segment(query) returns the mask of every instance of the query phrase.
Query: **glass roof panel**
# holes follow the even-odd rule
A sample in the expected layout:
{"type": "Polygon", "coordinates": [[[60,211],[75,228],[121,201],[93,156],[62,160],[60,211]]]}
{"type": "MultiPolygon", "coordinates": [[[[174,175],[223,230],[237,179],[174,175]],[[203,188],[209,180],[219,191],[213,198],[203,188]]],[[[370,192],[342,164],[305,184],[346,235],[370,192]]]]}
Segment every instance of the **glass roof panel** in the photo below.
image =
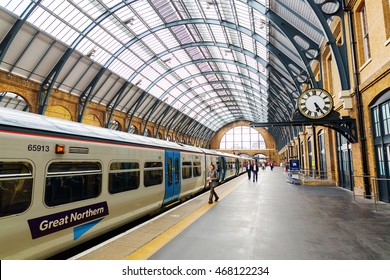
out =
{"type": "MultiPolygon", "coordinates": [[[[310,42],[305,42],[302,37],[287,38],[275,25],[270,23],[265,14],[270,3],[273,12],[292,24],[319,45],[324,38],[320,23],[307,1],[273,0],[248,1],[244,0],[142,0],[136,1],[126,0],[66,0],[62,1],[42,0],[27,20],[32,24],[101,65],[119,75],[122,83],[128,79],[135,85],[156,97],[169,97],[168,104],[174,104],[175,108],[180,109],[187,106],[190,116],[195,110],[197,116],[205,116],[201,121],[212,129],[217,128],[228,120],[232,120],[249,112],[255,112],[249,118],[259,118],[262,108],[266,109],[269,105],[267,88],[269,72],[276,71],[270,77],[270,81],[283,81],[282,87],[295,88],[290,72],[296,73],[307,68],[290,40],[295,40],[302,47],[307,48],[310,42]],[[268,52],[267,45],[268,38],[272,46],[292,60],[298,66],[290,65],[288,71],[280,57],[268,52]],[[215,116],[210,114],[210,109],[216,110],[215,116]],[[179,47],[186,43],[186,48],[179,47]],[[208,100],[201,104],[201,100],[208,100]],[[165,92],[170,91],[172,95],[165,92]]],[[[8,0],[2,7],[20,16],[33,1],[27,0],[8,0]]],[[[82,92],[86,85],[66,85],[74,88],[74,92],[82,92]]],[[[112,92],[95,97],[101,100],[106,96],[114,96],[112,92]]],[[[286,101],[288,97],[283,95],[280,100],[286,101]]],[[[261,115],[261,119],[267,119],[267,115],[261,115]]]]}

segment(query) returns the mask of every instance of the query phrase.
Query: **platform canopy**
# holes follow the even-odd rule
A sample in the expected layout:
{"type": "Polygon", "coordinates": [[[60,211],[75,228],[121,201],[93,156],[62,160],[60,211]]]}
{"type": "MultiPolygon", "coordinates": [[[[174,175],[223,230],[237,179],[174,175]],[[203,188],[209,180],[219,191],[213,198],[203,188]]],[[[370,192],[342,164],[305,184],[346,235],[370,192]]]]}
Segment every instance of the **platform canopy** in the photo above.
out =
{"type": "MultiPolygon", "coordinates": [[[[329,27],[334,19],[342,20],[342,0],[129,0],[68,0],[64,1],[44,0],[6,0],[0,2],[0,69],[36,82],[41,85],[39,99],[39,113],[45,113],[52,91],[59,90],[78,97],[78,122],[83,120],[85,109],[93,102],[106,106],[108,118],[105,125],[109,126],[115,110],[126,112],[130,122],[136,117],[141,118],[143,123],[140,133],[144,135],[147,124],[154,123],[156,128],[179,131],[190,136],[210,139],[219,129],[232,122],[242,120],[253,122],[271,122],[288,121],[296,107],[296,100],[304,86],[322,87],[322,76],[314,77],[313,68],[320,67],[319,50],[325,39],[330,46],[339,71],[339,79],[343,89],[349,88],[343,46],[336,43],[329,27]]],[[[283,128],[270,128],[272,134],[285,134],[283,128]]]]}

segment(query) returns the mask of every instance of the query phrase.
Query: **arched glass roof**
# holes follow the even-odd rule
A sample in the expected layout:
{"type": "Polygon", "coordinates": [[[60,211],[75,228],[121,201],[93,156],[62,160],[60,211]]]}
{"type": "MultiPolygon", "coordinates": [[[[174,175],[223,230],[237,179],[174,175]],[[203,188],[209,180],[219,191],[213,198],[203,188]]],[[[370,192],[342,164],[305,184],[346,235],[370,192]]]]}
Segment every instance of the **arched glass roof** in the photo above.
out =
{"type": "MultiPolygon", "coordinates": [[[[255,122],[272,122],[288,120],[303,85],[321,86],[321,82],[314,79],[310,66],[313,62],[318,61],[319,45],[330,36],[329,23],[342,12],[340,0],[197,0],[69,0],[65,1],[43,0],[7,0],[0,3],[0,69],[40,83],[39,113],[44,113],[52,90],[58,89],[79,97],[78,120],[82,120],[85,109],[91,101],[106,106],[109,114],[116,110],[127,113],[131,120],[135,117],[142,118],[146,123],[153,122],[156,126],[179,130],[189,135],[210,139],[217,130],[229,123],[239,120],[255,122]]],[[[348,83],[340,73],[342,87],[348,87],[348,83]]],[[[345,61],[339,59],[335,53],[340,69],[345,61]]],[[[335,45],[334,52],[340,52],[340,47],[335,45]]]]}

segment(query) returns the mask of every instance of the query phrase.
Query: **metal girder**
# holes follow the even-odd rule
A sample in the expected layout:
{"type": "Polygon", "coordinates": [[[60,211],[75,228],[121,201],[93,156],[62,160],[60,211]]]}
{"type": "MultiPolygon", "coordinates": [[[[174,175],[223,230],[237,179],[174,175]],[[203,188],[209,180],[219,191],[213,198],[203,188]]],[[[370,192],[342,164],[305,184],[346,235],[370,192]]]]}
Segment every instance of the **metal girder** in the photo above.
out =
{"type": "MultiPolygon", "coordinates": [[[[221,91],[229,91],[242,92],[250,96],[250,92],[244,91],[245,90],[226,88],[221,88],[217,89],[214,89],[203,93],[206,94],[221,91]]],[[[145,127],[146,127],[148,123],[152,113],[156,107],[158,105],[162,103],[159,99],[148,111],[147,114],[148,118],[147,116],[145,127]]],[[[244,102],[238,102],[237,98],[238,99],[243,99],[246,97],[235,95],[232,96],[235,99],[231,101],[237,103],[237,105],[241,105],[244,107],[240,107],[240,109],[246,107],[244,106],[248,104],[244,102]]],[[[222,97],[216,97],[205,100],[204,100],[196,107],[192,107],[188,113],[189,114],[195,110],[198,106],[201,106],[201,104],[207,104],[208,101],[213,100],[217,98],[224,98],[222,97]]],[[[184,102],[184,106],[187,106],[193,100],[189,99],[185,104],[184,102]]],[[[258,104],[254,102],[256,109],[261,109],[256,105],[258,104]]],[[[165,118],[163,117],[162,121],[165,118]]],[[[255,100],[252,101],[255,102],[255,100]]],[[[248,113],[248,111],[245,112],[248,113]]]]}
{"type": "Polygon", "coordinates": [[[192,18],[194,19],[189,19],[169,22],[152,28],[139,34],[132,39],[115,52],[115,54],[105,63],[105,67],[107,67],[124,51],[131,47],[135,43],[141,40],[145,37],[163,29],[168,29],[172,27],[183,25],[203,24],[208,25],[216,25],[226,27],[237,31],[245,34],[249,36],[264,46],[268,44],[267,40],[258,34],[252,32],[251,30],[244,27],[228,21],[212,19],[200,18],[192,18]]]}
{"type": "MultiPolygon", "coordinates": [[[[294,104],[295,102],[294,97],[293,99],[292,93],[295,91],[289,91],[284,84],[281,85],[285,88],[280,88],[280,86],[276,83],[274,81],[270,80],[269,82],[269,86],[274,85],[274,87],[275,87],[285,94],[286,94],[286,95],[290,101],[291,104],[294,104]]],[[[281,82],[280,79],[279,82],[281,82]]]]}
{"type": "MultiPolygon", "coordinates": [[[[166,76],[178,70],[183,67],[187,66],[188,65],[206,62],[216,62],[233,64],[239,67],[243,68],[261,76],[263,76],[263,74],[255,69],[244,64],[236,61],[225,60],[217,58],[209,58],[207,59],[203,59],[195,60],[184,63],[172,68],[168,71],[159,76],[160,77],[155,80],[146,88],[145,92],[149,92],[151,88],[166,76]]],[[[134,110],[134,112],[137,110],[141,103],[141,102],[145,95],[143,95],[139,100],[134,110]]],[[[225,74],[232,75],[236,73],[230,72],[226,72],[225,74]]],[[[264,86],[260,84],[261,88],[266,91],[268,89],[264,87],[264,86]]],[[[202,72],[201,75],[205,75],[206,72],[202,72]]],[[[162,94],[161,99],[165,98],[162,94]]],[[[129,112],[131,109],[130,107],[129,112]]]]}
{"type": "Polygon", "coordinates": [[[302,69],[299,65],[298,65],[286,55],[273,45],[272,44],[268,44],[267,49],[268,47],[269,51],[273,53],[281,62],[286,69],[286,70],[290,75],[293,80],[296,87],[298,91],[301,91],[301,89],[300,85],[296,79],[293,78],[295,77],[294,73],[292,73],[291,69],[288,65],[288,64],[292,64],[296,67],[302,69]]]}
{"type": "Polygon", "coordinates": [[[43,81],[40,87],[38,99],[39,105],[38,109],[38,113],[43,115],[45,113],[50,95],[53,88],[55,82],[60,72],[73,51],[73,50],[69,48],[65,51],[64,55],[61,58],[53,68],[48,75],[43,81]]]}
{"type": "MultiPolygon", "coordinates": [[[[146,91],[148,91],[152,88],[160,81],[166,76],[184,67],[189,65],[207,62],[216,63],[221,63],[232,64],[236,66],[247,70],[259,76],[261,79],[266,80],[269,78],[256,69],[238,61],[235,61],[217,58],[206,58],[204,59],[199,59],[186,62],[171,68],[169,70],[162,74],[147,87],[146,91]]],[[[267,88],[260,84],[259,87],[263,89],[263,90],[267,90],[267,88]]],[[[235,72],[226,72],[230,74],[235,72]]]]}
{"type": "MultiPolygon", "coordinates": [[[[205,94],[217,91],[223,91],[232,90],[232,89],[220,88],[221,89],[214,89],[203,93],[205,93],[205,94]]],[[[215,97],[207,100],[203,100],[202,103],[199,103],[199,106],[204,103],[211,100],[219,98],[222,98],[220,97],[215,97]]],[[[188,105],[192,100],[188,100],[185,104],[184,102],[184,106],[188,105]]],[[[187,113],[190,113],[196,109],[196,107],[192,107],[190,112],[187,113]]],[[[244,92],[244,91],[236,89],[233,89],[234,92],[235,91],[237,91],[244,92]]],[[[243,97],[238,96],[234,96],[234,97],[238,97],[242,99],[243,97]]],[[[242,104],[245,104],[243,101],[242,104]]]]}
{"type": "MultiPolygon", "coordinates": [[[[187,83],[187,81],[191,80],[200,76],[215,75],[228,75],[237,77],[241,79],[246,80],[257,85],[258,81],[253,79],[253,78],[246,76],[240,73],[237,73],[225,71],[208,71],[206,72],[198,73],[189,77],[183,79],[174,84],[168,89],[165,92],[161,97],[163,100],[167,93],[171,92],[174,88],[184,83],[187,83]]],[[[219,81],[215,81],[215,83],[219,83],[223,84],[225,80],[221,80],[219,81]]],[[[183,93],[179,95],[179,97],[183,96],[183,93]]],[[[179,99],[177,98],[176,97],[175,102],[179,99]]]]}
{"type": "Polygon", "coordinates": [[[261,3],[257,1],[253,0],[240,0],[240,2],[244,3],[251,7],[262,14],[265,15],[268,10],[266,6],[265,6],[261,3]]]}
{"type": "MultiPolygon", "coordinates": [[[[38,99],[39,103],[38,113],[44,114],[46,110],[48,99],[50,96],[54,84],[57,79],[60,72],[69,58],[72,53],[79,43],[86,37],[88,33],[96,27],[109,16],[111,15],[125,6],[138,0],[124,0],[124,1],[114,6],[109,10],[101,14],[98,18],[94,19],[90,25],[85,28],[66,51],[44,80],[41,85],[38,99]]],[[[83,111],[85,110],[85,105],[79,103],[80,109],[78,109],[78,119],[82,118],[83,111]]],[[[89,87],[83,92],[88,92],[88,95],[92,94],[89,87]]]]}
{"type": "Polygon", "coordinates": [[[123,94],[130,83],[127,81],[126,81],[117,92],[115,95],[115,100],[113,105],[112,106],[112,101],[109,102],[106,107],[106,112],[110,113],[107,121],[107,125],[109,125],[112,119],[113,113],[114,113],[114,109],[112,108],[116,108],[118,103],[119,103],[123,94]]]}
{"type": "Polygon", "coordinates": [[[351,118],[348,116],[344,116],[340,119],[340,113],[333,111],[330,115],[322,119],[317,120],[307,119],[297,112],[292,121],[286,122],[279,122],[257,123],[253,122],[249,125],[256,127],[269,127],[282,126],[286,127],[299,126],[314,126],[318,125],[328,127],[338,132],[344,136],[349,142],[354,143],[358,143],[356,120],[351,118]]]}
{"type": "MultiPolygon", "coordinates": [[[[219,74],[224,75],[236,76],[242,79],[244,79],[250,81],[254,83],[258,83],[259,82],[249,77],[245,76],[240,73],[231,72],[223,71],[208,71],[206,72],[198,73],[196,74],[181,80],[175,84],[171,86],[168,90],[165,91],[167,92],[160,97],[163,100],[166,95],[166,93],[169,93],[172,89],[176,87],[180,84],[184,83],[189,80],[193,79],[199,76],[203,76],[210,75],[214,74],[215,75],[219,74]]],[[[140,105],[140,101],[144,98],[141,96],[133,106],[129,109],[127,113],[129,113],[135,105],[136,106],[134,110],[133,111],[133,115],[140,105]],[[137,103],[138,105],[135,104],[137,103]]],[[[151,87],[153,85],[150,85],[145,91],[144,93],[148,91],[151,87]]],[[[264,87],[260,85],[260,87],[266,91],[268,89],[262,88],[264,87]]],[[[183,66],[182,65],[177,66],[178,68],[183,66]]],[[[131,116],[131,120],[132,118],[134,116],[131,116]]]]}
{"type": "Polygon", "coordinates": [[[18,18],[0,44],[0,62],[3,61],[4,57],[8,50],[14,39],[25,23],[27,19],[30,15],[42,1],[43,0],[37,0],[31,2],[22,14],[19,19],[18,18]]]}
{"type": "MultiPolygon", "coordinates": [[[[242,53],[247,56],[255,60],[263,66],[267,67],[268,63],[260,57],[250,51],[246,50],[234,45],[216,42],[197,42],[180,45],[176,47],[167,50],[154,56],[146,62],[142,64],[142,66],[137,69],[129,78],[130,81],[143,71],[143,70],[154,62],[157,61],[166,55],[172,54],[178,50],[181,50],[193,47],[200,47],[204,46],[217,47],[229,49],[238,52],[242,53]]],[[[106,63],[105,67],[107,68],[110,65],[106,63]]]]}
{"type": "Polygon", "coordinates": [[[345,27],[343,14],[344,0],[335,0],[339,5],[338,10],[333,13],[325,13],[323,9],[327,3],[326,1],[322,1],[322,3],[317,4],[312,0],[304,0],[309,4],[313,11],[316,15],[323,29],[325,37],[328,39],[328,43],[332,50],[334,56],[338,71],[342,90],[350,90],[350,85],[348,59],[348,55],[346,45],[346,40],[343,40],[344,43],[342,45],[338,45],[328,24],[327,20],[336,15],[340,18],[342,24],[343,37],[346,37],[345,27]]]}
{"type": "Polygon", "coordinates": [[[284,111],[286,112],[286,116],[289,117],[288,114],[288,112],[293,110],[294,108],[294,104],[289,102],[288,104],[283,100],[281,99],[281,95],[279,95],[276,93],[277,91],[271,84],[269,89],[270,95],[271,97],[271,95],[284,105],[285,109],[284,111]],[[288,105],[290,105],[292,106],[290,109],[288,105]],[[275,89],[275,93],[274,91],[275,89]]]}
{"type": "MultiPolygon", "coordinates": [[[[128,80],[132,80],[134,78],[139,74],[147,67],[154,62],[157,61],[167,54],[171,54],[178,50],[180,50],[193,47],[202,46],[213,46],[230,49],[244,54],[249,57],[255,60],[259,63],[265,67],[267,66],[267,62],[260,57],[253,53],[246,50],[241,49],[240,47],[229,44],[214,42],[196,42],[194,43],[184,44],[170,49],[159,54],[158,54],[145,63],[140,67],[130,76],[128,80]]],[[[108,67],[107,63],[104,67],[108,67]]],[[[162,100],[163,98],[164,94],[161,98],[162,100]]],[[[114,110],[117,107],[113,107],[114,110]]]]}
{"type": "Polygon", "coordinates": [[[294,81],[292,82],[287,79],[286,76],[273,66],[270,65],[268,66],[270,74],[270,81],[273,75],[277,76],[280,83],[282,83],[282,79],[286,80],[287,83],[288,81],[288,86],[284,81],[283,83],[284,87],[289,89],[289,91],[293,91],[293,90],[297,91],[296,84],[295,86],[294,81]],[[292,89],[293,88],[295,89],[292,89]]]}
{"type": "Polygon", "coordinates": [[[77,121],[81,123],[85,112],[85,110],[90,100],[90,97],[96,86],[99,80],[103,75],[106,69],[102,67],[91,82],[87,86],[79,97],[78,101],[77,114],[77,121]]]}

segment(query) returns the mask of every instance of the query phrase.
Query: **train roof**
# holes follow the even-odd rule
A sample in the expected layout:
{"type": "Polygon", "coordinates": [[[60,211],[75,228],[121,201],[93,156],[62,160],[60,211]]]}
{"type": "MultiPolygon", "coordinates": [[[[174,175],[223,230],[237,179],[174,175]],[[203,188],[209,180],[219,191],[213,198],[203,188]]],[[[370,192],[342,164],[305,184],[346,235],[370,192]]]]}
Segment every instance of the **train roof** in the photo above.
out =
{"type": "Polygon", "coordinates": [[[7,108],[0,108],[0,126],[15,127],[22,128],[30,130],[46,132],[53,132],[62,135],[71,135],[77,137],[84,137],[94,139],[103,139],[112,141],[127,142],[125,143],[149,146],[165,148],[176,150],[183,150],[191,152],[203,153],[203,150],[199,148],[187,145],[177,144],[178,143],[128,133],[90,125],[75,122],[41,115],[32,113],[15,110],[7,108]]]}

